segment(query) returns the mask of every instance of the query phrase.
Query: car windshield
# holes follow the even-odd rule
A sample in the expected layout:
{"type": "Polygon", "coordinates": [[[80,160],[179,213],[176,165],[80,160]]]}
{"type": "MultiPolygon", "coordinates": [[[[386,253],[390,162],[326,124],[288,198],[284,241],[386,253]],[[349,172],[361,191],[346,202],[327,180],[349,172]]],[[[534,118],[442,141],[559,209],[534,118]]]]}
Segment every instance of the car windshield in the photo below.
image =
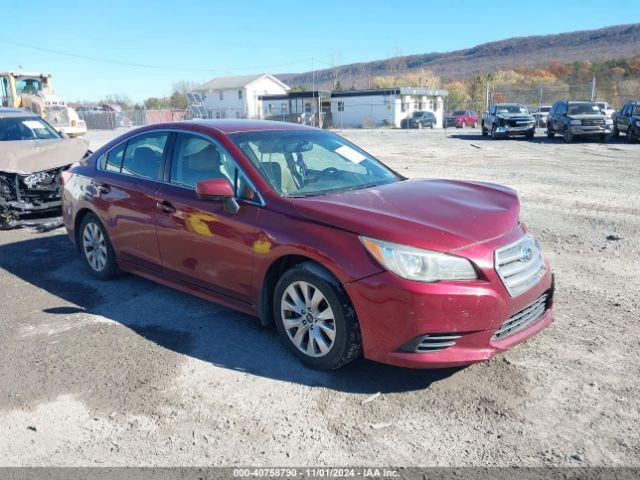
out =
{"type": "Polygon", "coordinates": [[[465,115],[465,111],[454,111],[452,115],[453,116],[463,116],[465,115]]]}
{"type": "Polygon", "coordinates": [[[522,105],[498,105],[497,108],[497,113],[499,114],[510,113],[523,114],[527,114],[529,113],[528,108],[522,105]]]}
{"type": "Polygon", "coordinates": [[[575,104],[569,104],[568,113],[569,115],[588,114],[600,113],[600,109],[597,104],[587,103],[577,103],[575,104]]]}
{"type": "Polygon", "coordinates": [[[41,119],[37,117],[9,117],[7,118],[0,118],[0,141],[12,141],[42,139],[54,139],[61,138],[59,134],[49,125],[41,119]]]}
{"type": "Polygon", "coordinates": [[[421,117],[426,113],[422,112],[414,112],[412,115],[413,118],[417,118],[421,117]]]}
{"type": "Polygon", "coordinates": [[[547,113],[549,112],[551,107],[540,107],[539,106],[538,111],[542,113],[547,113]]]}
{"type": "Polygon", "coordinates": [[[294,197],[311,196],[334,192],[358,189],[400,181],[400,177],[374,158],[339,136],[326,131],[307,130],[303,131],[256,131],[235,133],[228,135],[251,161],[259,173],[271,186],[275,191],[284,196],[294,197]]]}

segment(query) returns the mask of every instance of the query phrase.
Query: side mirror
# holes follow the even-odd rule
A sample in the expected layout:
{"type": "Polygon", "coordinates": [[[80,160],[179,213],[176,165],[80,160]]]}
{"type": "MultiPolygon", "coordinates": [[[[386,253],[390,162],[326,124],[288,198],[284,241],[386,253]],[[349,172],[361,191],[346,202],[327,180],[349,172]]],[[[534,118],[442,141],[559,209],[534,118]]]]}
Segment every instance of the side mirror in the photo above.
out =
{"type": "Polygon", "coordinates": [[[196,187],[196,194],[199,200],[223,201],[225,210],[229,213],[234,214],[238,212],[240,207],[235,198],[233,188],[230,182],[225,178],[217,178],[213,179],[207,179],[197,182],[196,187]]]}

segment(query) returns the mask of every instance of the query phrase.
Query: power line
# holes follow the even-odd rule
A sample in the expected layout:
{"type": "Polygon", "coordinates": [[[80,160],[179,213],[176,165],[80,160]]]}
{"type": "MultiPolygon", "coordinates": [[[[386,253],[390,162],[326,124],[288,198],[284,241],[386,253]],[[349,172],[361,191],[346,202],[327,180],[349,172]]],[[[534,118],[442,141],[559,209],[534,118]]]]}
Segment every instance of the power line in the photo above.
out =
{"type": "Polygon", "coordinates": [[[265,65],[246,67],[213,69],[209,68],[174,67],[163,65],[158,65],[135,63],[84,55],[52,49],[37,46],[2,38],[0,38],[0,42],[2,42],[14,45],[39,51],[85,60],[141,68],[160,70],[166,70],[202,72],[220,72],[244,70],[255,70],[276,68],[306,63],[312,59],[306,59],[279,64],[265,65]]]}

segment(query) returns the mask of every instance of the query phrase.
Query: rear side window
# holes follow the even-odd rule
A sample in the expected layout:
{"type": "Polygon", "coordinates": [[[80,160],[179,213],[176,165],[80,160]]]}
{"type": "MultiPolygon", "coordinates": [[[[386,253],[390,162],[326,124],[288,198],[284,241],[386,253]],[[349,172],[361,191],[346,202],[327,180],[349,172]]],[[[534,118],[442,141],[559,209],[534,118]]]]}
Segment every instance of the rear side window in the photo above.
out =
{"type": "Polygon", "coordinates": [[[137,136],[130,140],[127,144],[122,165],[121,172],[127,174],[155,180],[161,179],[164,165],[163,159],[169,132],[158,132],[137,136]]]}
{"type": "Polygon", "coordinates": [[[198,181],[217,178],[226,178],[233,186],[237,196],[244,199],[253,199],[255,195],[245,178],[228,155],[222,148],[206,139],[197,135],[185,134],[177,134],[172,157],[169,182],[194,189],[198,181]]]}
{"type": "Polygon", "coordinates": [[[124,155],[124,151],[126,146],[126,142],[125,142],[109,151],[108,153],[103,154],[100,158],[99,164],[100,168],[107,171],[120,172],[122,161],[124,155]]]}

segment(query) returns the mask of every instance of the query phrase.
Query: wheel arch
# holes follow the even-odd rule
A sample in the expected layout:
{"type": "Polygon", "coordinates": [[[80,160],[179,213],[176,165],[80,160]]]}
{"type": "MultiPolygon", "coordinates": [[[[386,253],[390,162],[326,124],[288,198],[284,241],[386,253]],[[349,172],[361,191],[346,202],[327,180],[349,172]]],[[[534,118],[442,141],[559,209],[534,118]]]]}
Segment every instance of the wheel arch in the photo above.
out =
{"type": "Polygon", "coordinates": [[[75,242],[76,247],[79,252],[81,248],[80,245],[80,231],[79,233],[80,226],[83,220],[87,214],[96,214],[89,208],[83,207],[76,213],[74,221],[74,232],[73,234],[75,242]]]}
{"type": "Polygon", "coordinates": [[[284,272],[294,266],[303,264],[312,272],[338,287],[341,287],[341,283],[329,269],[313,258],[298,254],[288,254],[277,258],[270,264],[265,273],[260,292],[258,306],[258,312],[261,324],[266,325],[273,323],[273,308],[271,300],[274,294],[277,282],[284,272]]]}

